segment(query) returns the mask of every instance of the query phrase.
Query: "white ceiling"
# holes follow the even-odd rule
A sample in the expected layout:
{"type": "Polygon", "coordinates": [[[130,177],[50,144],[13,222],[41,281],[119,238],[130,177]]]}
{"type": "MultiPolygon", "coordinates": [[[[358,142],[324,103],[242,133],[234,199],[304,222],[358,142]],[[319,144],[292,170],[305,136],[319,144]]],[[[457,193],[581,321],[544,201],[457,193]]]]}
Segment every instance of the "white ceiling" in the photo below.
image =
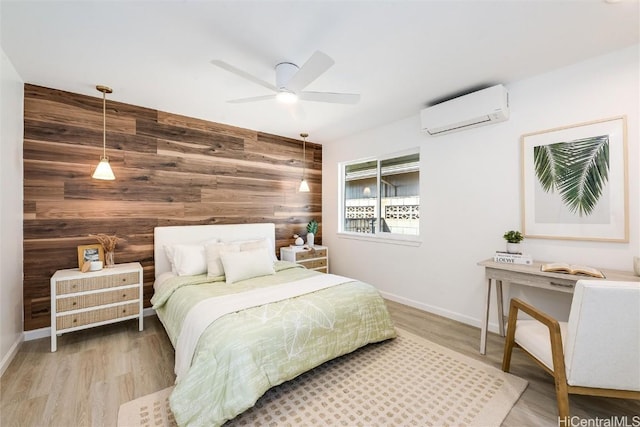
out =
{"type": "Polygon", "coordinates": [[[311,141],[326,143],[372,127],[410,116],[434,101],[497,83],[509,83],[640,42],[640,9],[638,0],[626,0],[611,4],[600,0],[406,1],[117,1],[4,1],[0,2],[1,46],[25,82],[100,97],[95,84],[111,85],[114,92],[108,99],[296,138],[303,131],[309,132],[311,141]],[[301,65],[318,49],[335,59],[336,64],[305,89],[315,91],[353,92],[362,94],[358,105],[345,105],[301,102],[302,114],[294,114],[274,100],[245,104],[228,104],[226,100],[269,94],[268,90],[210,64],[211,59],[221,59],[266,81],[275,83],[274,65],[285,60],[301,65]]]}

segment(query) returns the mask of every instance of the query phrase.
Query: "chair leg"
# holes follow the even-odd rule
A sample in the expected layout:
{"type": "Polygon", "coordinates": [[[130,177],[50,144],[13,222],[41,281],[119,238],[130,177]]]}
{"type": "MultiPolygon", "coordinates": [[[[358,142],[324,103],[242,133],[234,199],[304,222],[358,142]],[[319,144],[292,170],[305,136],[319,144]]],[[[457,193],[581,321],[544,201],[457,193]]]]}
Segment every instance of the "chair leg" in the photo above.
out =
{"type": "Polygon", "coordinates": [[[515,341],[515,332],[517,317],[517,313],[518,309],[512,302],[510,306],[506,337],[505,338],[505,344],[503,357],[502,370],[505,372],[509,372],[510,368],[510,364],[512,353],[514,347],[515,341]]]}
{"type": "Polygon", "coordinates": [[[565,363],[564,362],[564,355],[560,328],[557,323],[548,329],[550,329],[550,342],[552,355],[553,369],[553,374],[555,385],[559,417],[559,422],[566,426],[569,421],[569,407],[568,388],[565,363]]]}
{"type": "Polygon", "coordinates": [[[503,356],[502,369],[505,373],[510,371],[510,364],[514,343],[513,338],[508,336],[506,339],[505,344],[504,352],[503,356]]]}
{"type": "Polygon", "coordinates": [[[569,426],[569,407],[568,388],[565,380],[563,381],[554,376],[556,392],[558,409],[559,417],[559,426],[569,426]]]}

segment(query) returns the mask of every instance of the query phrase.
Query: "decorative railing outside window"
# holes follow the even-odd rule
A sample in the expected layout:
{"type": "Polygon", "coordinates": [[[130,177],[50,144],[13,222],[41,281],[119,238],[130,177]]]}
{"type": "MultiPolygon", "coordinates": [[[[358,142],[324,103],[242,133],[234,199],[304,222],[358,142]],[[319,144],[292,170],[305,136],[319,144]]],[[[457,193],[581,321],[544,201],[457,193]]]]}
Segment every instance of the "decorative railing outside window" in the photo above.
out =
{"type": "Polygon", "coordinates": [[[342,231],[367,234],[384,233],[419,236],[419,211],[420,201],[419,192],[420,162],[419,151],[415,149],[392,155],[379,158],[372,158],[343,164],[341,181],[343,201],[341,217],[342,221],[342,231]]]}
{"type": "MultiPolygon", "coordinates": [[[[419,197],[404,198],[400,197],[398,198],[384,198],[381,200],[383,208],[383,231],[399,234],[404,234],[417,235],[419,228],[419,197]]],[[[344,231],[364,233],[375,233],[375,229],[376,217],[375,212],[374,199],[352,199],[347,202],[346,210],[344,231]]]]}

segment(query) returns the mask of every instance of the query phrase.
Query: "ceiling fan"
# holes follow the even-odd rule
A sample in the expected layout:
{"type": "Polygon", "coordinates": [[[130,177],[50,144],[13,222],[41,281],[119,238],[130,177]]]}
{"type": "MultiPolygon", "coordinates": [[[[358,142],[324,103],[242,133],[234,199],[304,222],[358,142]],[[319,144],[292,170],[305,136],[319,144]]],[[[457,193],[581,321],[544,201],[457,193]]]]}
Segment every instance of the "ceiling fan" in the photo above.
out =
{"type": "Polygon", "coordinates": [[[301,67],[289,62],[282,62],[275,65],[276,77],[276,84],[274,85],[254,76],[223,61],[215,59],[211,63],[225,70],[273,91],[275,94],[237,99],[226,101],[232,103],[243,103],[273,99],[286,103],[294,103],[298,100],[346,104],[356,104],[359,100],[360,94],[304,91],[304,89],[332,66],[336,62],[327,55],[317,50],[301,67]]]}

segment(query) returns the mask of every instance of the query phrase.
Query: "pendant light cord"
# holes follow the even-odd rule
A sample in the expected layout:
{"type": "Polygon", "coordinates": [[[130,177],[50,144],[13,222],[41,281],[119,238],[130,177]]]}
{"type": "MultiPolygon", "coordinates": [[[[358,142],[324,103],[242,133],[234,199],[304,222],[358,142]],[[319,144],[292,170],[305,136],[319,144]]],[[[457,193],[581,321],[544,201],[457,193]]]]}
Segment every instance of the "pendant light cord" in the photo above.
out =
{"type": "Polygon", "coordinates": [[[103,158],[107,160],[106,153],[106,93],[107,92],[103,91],[103,158]]]}

